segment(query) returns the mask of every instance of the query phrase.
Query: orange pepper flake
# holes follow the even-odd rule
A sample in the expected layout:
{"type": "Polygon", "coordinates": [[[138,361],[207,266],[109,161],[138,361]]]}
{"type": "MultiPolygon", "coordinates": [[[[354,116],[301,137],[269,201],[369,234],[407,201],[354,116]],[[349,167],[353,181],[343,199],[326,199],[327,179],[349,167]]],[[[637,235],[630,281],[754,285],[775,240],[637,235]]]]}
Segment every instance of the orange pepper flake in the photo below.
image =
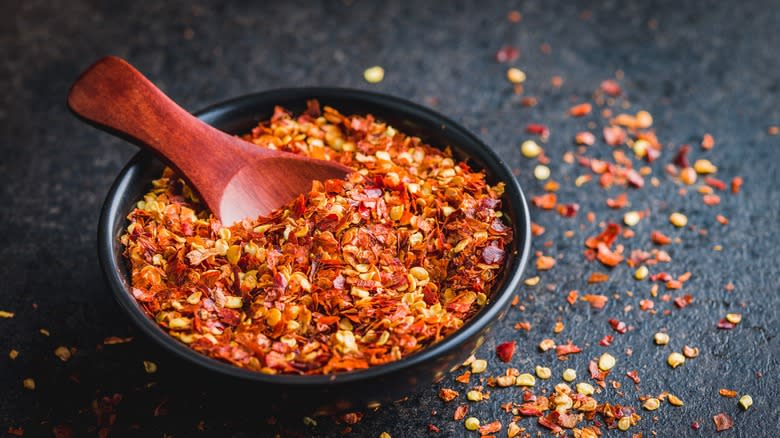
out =
{"type": "Polygon", "coordinates": [[[667,236],[661,232],[656,230],[651,233],[651,239],[655,244],[660,245],[666,245],[670,243],[671,243],[671,239],[667,236]]]}
{"type": "Polygon", "coordinates": [[[546,210],[550,210],[554,208],[557,201],[557,196],[553,193],[545,193],[547,194],[532,197],[532,203],[538,207],[546,210]]]}
{"type": "Polygon", "coordinates": [[[608,207],[615,209],[620,209],[626,207],[628,204],[628,197],[627,193],[622,193],[614,198],[607,198],[606,203],[608,207]]]}
{"type": "Polygon", "coordinates": [[[589,284],[603,283],[609,280],[609,275],[605,273],[598,272],[594,272],[589,276],[588,281],[589,284]]]}
{"type": "Polygon", "coordinates": [[[582,351],[580,347],[576,346],[570,339],[567,344],[561,345],[557,345],[555,348],[557,357],[564,356],[578,353],[582,351]]]}
{"type": "Polygon", "coordinates": [[[772,125],[774,126],[769,126],[767,129],[767,133],[771,136],[775,136],[780,134],[780,126],[778,126],[772,125]]]}
{"type": "Polygon", "coordinates": [[[640,310],[645,311],[646,311],[650,310],[654,308],[654,303],[652,300],[646,299],[642,299],[640,302],[640,310]]]}
{"type": "Polygon", "coordinates": [[[622,92],[620,85],[614,80],[609,79],[601,82],[600,87],[601,91],[610,96],[615,97],[619,96],[622,92]]]}
{"type": "Polygon", "coordinates": [[[738,391],[723,388],[719,390],[719,394],[724,397],[730,398],[734,398],[738,395],[738,391]]]}
{"type": "Polygon", "coordinates": [[[723,225],[727,225],[729,224],[729,220],[724,216],[719,214],[715,216],[717,221],[718,222],[723,225]]]}
{"type": "Polygon", "coordinates": [[[718,195],[712,194],[707,194],[702,197],[702,199],[705,205],[711,206],[718,205],[720,202],[720,198],[718,195]]]}
{"type": "Polygon", "coordinates": [[[743,178],[738,176],[731,179],[731,189],[732,193],[736,194],[739,193],[743,184],[743,178]]]}
{"type": "Polygon", "coordinates": [[[439,396],[443,401],[448,402],[454,400],[460,394],[456,391],[451,389],[446,388],[442,388],[439,392],[439,396]]]}
{"type": "Polygon", "coordinates": [[[454,421],[459,421],[463,419],[467,414],[469,410],[469,406],[464,404],[462,404],[457,407],[454,412],[453,417],[454,421]]]}
{"type": "Polygon", "coordinates": [[[592,105],[589,103],[583,103],[574,106],[569,109],[569,114],[574,117],[582,117],[591,113],[592,109],[592,105]]]}
{"type": "Polygon", "coordinates": [[[583,145],[590,146],[594,144],[596,140],[596,138],[594,134],[590,132],[586,131],[580,131],[575,136],[575,143],[579,145],[583,145]]]}
{"type": "Polygon", "coordinates": [[[533,236],[538,236],[542,235],[545,231],[544,227],[536,223],[532,222],[531,225],[531,232],[533,236]]]}
{"type": "Polygon", "coordinates": [[[579,293],[577,290],[570,290],[567,296],[567,302],[571,305],[575,304],[577,300],[579,293]]]}
{"type": "Polygon", "coordinates": [[[498,432],[502,429],[502,425],[500,421],[496,421],[480,426],[478,430],[481,435],[486,435],[492,433],[498,432]]]}
{"type": "Polygon", "coordinates": [[[717,432],[724,431],[733,428],[733,420],[728,414],[724,413],[720,413],[712,417],[715,424],[717,432]]]}
{"type": "Polygon", "coordinates": [[[608,145],[613,146],[618,146],[623,144],[626,142],[627,136],[626,131],[622,128],[618,126],[607,126],[603,128],[603,135],[604,139],[608,145]]]}
{"type": "Polygon", "coordinates": [[[712,135],[708,133],[705,133],[702,139],[701,143],[701,147],[705,150],[711,150],[715,144],[714,139],[712,135]]]}
{"type": "Polygon", "coordinates": [[[539,256],[536,261],[536,266],[537,270],[541,271],[545,271],[550,269],[555,266],[556,262],[555,258],[548,256],[539,256]]]}
{"type": "Polygon", "coordinates": [[[604,295],[592,294],[586,294],[581,297],[581,300],[588,302],[592,308],[597,309],[603,309],[608,301],[608,297],[604,295]]]}
{"type": "Polygon", "coordinates": [[[467,370],[463,373],[455,378],[456,381],[460,383],[468,384],[470,380],[471,372],[467,370]]]}

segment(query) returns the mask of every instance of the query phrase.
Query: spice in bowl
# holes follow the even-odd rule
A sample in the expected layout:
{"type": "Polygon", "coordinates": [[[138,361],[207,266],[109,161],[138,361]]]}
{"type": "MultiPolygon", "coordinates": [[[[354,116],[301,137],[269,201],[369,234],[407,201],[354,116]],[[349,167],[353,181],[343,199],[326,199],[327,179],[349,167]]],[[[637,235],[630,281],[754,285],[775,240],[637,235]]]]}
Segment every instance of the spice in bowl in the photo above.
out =
{"type": "Polygon", "coordinates": [[[439,150],[368,115],[345,116],[312,100],[304,113],[296,117],[278,106],[270,120],[262,122],[243,138],[258,146],[336,161],[356,169],[347,179],[314,182],[312,189],[266,217],[248,218],[228,226],[212,216],[182,180],[168,168],[128,216],[129,224],[121,240],[132,271],[133,296],[147,315],[173,336],[199,353],[243,368],[270,374],[328,374],[362,369],[398,360],[437,342],[458,329],[488,301],[492,288],[507,258],[506,249],[514,236],[500,209],[503,184],[487,185],[485,174],[455,160],[448,149],[439,150]]]}

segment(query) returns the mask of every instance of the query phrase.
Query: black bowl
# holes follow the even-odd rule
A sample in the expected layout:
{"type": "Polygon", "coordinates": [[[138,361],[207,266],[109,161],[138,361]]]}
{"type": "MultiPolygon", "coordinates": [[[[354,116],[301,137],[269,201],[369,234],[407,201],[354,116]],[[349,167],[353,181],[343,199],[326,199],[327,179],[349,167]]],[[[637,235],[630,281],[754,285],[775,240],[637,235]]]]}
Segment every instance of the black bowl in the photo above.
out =
{"type": "Polygon", "coordinates": [[[392,96],[358,90],[331,88],[298,88],[275,90],[249,95],[211,106],[195,114],[202,120],[226,132],[236,134],[248,132],[260,121],[269,119],[276,104],[298,113],[304,110],[307,99],[318,99],[322,105],[330,105],[345,114],[371,114],[405,133],[421,137],[426,142],[437,147],[450,146],[458,159],[465,160],[475,169],[484,169],[491,184],[502,181],[507,185],[502,201],[502,212],[511,220],[514,236],[501,276],[494,286],[488,303],[461,328],[440,342],[398,361],[364,370],[332,375],[267,375],[242,369],[197,353],[166,333],[151,319],[145,315],[131,294],[130,273],[118,238],[127,226],[126,216],[149,189],[151,180],[158,178],[164,165],[150,152],[139,152],[120,173],[110,190],[102,210],[98,233],[99,257],[105,275],[119,303],[141,330],[167,350],[184,360],[180,365],[184,373],[192,364],[207,370],[208,375],[221,378],[226,386],[253,384],[263,393],[272,394],[276,406],[292,406],[320,413],[330,413],[364,408],[399,399],[440,379],[478,348],[488,334],[492,323],[503,317],[518,286],[529,255],[530,241],[530,221],[527,203],[519,185],[504,161],[474,135],[453,121],[429,109],[392,96]]]}

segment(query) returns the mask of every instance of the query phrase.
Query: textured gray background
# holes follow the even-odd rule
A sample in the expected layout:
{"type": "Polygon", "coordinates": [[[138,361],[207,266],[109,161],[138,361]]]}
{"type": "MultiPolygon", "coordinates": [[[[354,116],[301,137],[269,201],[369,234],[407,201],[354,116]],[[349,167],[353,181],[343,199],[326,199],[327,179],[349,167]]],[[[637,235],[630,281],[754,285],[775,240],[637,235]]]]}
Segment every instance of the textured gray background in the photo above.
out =
{"type": "MultiPolygon", "coordinates": [[[[527,371],[537,364],[551,365],[556,376],[568,365],[585,377],[587,361],[604,350],[596,341],[612,332],[605,320],[617,316],[637,329],[616,339],[610,350],[619,360],[617,379],[625,385],[623,399],[609,391],[611,401],[638,406],[637,395],[670,390],[685,400],[687,406],[644,413],[638,430],[660,436],[714,435],[711,415],[724,410],[736,420],[734,429],[718,436],[764,436],[780,426],[778,403],[778,240],[780,136],[768,137],[766,127],[780,124],[779,4],[775,1],[733,2],[578,2],[530,0],[523,2],[272,2],[198,3],[108,3],[79,0],[66,2],[0,2],[0,103],[0,188],[0,309],[16,311],[16,318],[0,322],[0,435],[10,426],[24,426],[27,436],[50,436],[53,425],[70,424],[80,436],[97,424],[89,404],[97,397],[123,393],[113,436],[268,436],[275,432],[321,436],[338,435],[343,426],[323,417],[316,428],[304,427],[297,412],[290,419],[267,426],[264,412],[234,413],[229,407],[216,410],[195,382],[175,382],[179,363],[168,358],[131,326],[108,292],[98,268],[94,236],[100,206],[112,180],[135,148],[78,122],[64,107],[66,91],[79,72],[100,57],[111,53],[128,59],[186,108],[194,109],[251,91],[302,85],[337,85],[382,91],[432,106],[475,131],[520,171],[520,182],[531,195],[542,191],[517,149],[527,121],[547,122],[553,133],[547,148],[555,178],[564,185],[559,197],[583,205],[577,222],[533,210],[534,218],[549,230],[534,246],[552,238],[557,244],[545,252],[563,257],[537,288],[519,292],[528,303],[524,314],[513,309],[478,355],[491,359],[491,374],[501,373],[493,354],[495,343],[515,338],[520,343],[512,364],[527,371]],[[673,312],[668,317],[621,310],[647,294],[647,284],[637,285],[625,267],[616,269],[609,283],[588,287],[583,280],[600,266],[582,262],[581,239],[596,229],[590,225],[573,239],[561,239],[565,229],[576,229],[586,211],[596,211],[600,220],[620,217],[603,206],[603,194],[569,188],[580,169],[560,166],[560,157],[584,122],[565,115],[572,96],[582,100],[620,68],[625,72],[624,88],[635,109],[646,108],[655,116],[655,125],[662,143],[698,142],[702,133],[711,132],[717,141],[711,156],[724,178],[742,174],[747,182],[739,197],[723,196],[721,207],[704,207],[695,193],[681,199],[672,183],[631,194],[634,207],[649,207],[656,217],[637,226],[640,243],[675,208],[687,213],[691,223],[710,230],[708,237],[680,230],[685,243],[671,247],[672,273],[695,272],[684,291],[695,295],[695,303],[682,311],[658,302],[673,312]],[[539,106],[522,109],[504,77],[506,66],[495,63],[494,52],[506,43],[522,50],[517,65],[527,72],[526,94],[540,98],[539,106]],[[570,339],[587,350],[564,363],[536,351],[536,343],[550,335],[557,317],[567,322],[559,340],[570,339]],[[673,371],[663,363],[670,349],[652,346],[651,335],[661,327],[669,330],[675,350],[687,343],[700,347],[702,356],[673,371]],[[636,298],[611,301],[603,312],[564,303],[569,289],[609,294],[633,288],[636,298]],[[716,394],[721,386],[751,394],[756,404],[749,412],[739,412],[735,401],[716,394]],[[728,311],[742,311],[745,320],[733,331],[716,331],[714,323],[728,311]],[[386,68],[383,83],[371,86],[362,80],[363,69],[376,63],[386,68]],[[51,353],[59,344],[79,348],[72,361],[63,364],[51,353]],[[96,348],[109,335],[136,336],[131,344],[96,348]],[[643,380],[638,393],[622,374],[637,368],[643,380]],[[152,377],[143,372],[142,360],[157,360],[161,371],[152,377]],[[511,8],[523,12],[522,23],[510,24],[505,17],[511,8]],[[530,321],[534,328],[528,335],[512,329],[517,321],[530,321]],[[33,392],[22,390],[23,377],[35,377],[39,388],[33,392]],[[713,222],[716,211],[732,220],[727,228],[713,222]],[[550,86],[552,74],[566,79],[559,91],[550,86]],[[15,362],[7,358],[11,347],[22,353],[15,362]],[[538,50],[544,41],[553,47],[548,56],[538,50]],[[693,420],[703,424],[698,434],[689,429],[693,420]],[[732,294],[723,288],[730,280],[737,286],[732,294]],[[621,352],[632,347],[632,358],[621,352]],[[196,429],[202,419],[206,432],[196,429]]],[[[367,413],[352,435],[374,437],[385,430],[395,437],[426,436],[429,422],[440,426],[443,436],[467,435],[461,424],[449,420],[456,403],[442,404],[436,384],[398,405],[367,413]]],[[[483,421],[510,421],[498,404],[518,397],[518,390],[494,391],[491,400],[471,407],[483,421]]],[[[656,174],[672,155],[667,152],[656,167],[656,174]]],[[[521,424],[537,431],[536,421],[524,420],[521,424]]],[[[448,376],[442,385],[457,387],[448,376]]]]}

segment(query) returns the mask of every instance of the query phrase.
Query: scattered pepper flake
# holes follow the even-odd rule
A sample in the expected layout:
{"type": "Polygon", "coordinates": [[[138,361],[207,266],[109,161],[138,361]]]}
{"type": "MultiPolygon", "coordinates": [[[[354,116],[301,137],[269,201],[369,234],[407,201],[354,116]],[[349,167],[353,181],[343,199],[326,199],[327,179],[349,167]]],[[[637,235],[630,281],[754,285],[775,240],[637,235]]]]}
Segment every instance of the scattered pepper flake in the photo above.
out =
{"type": "Polygon", "coordinates": [[[720,432],[733,428],[733,420],[728,414],[724,413],[719,413],[712,417],[714,424],[715,422],[716,431],[720,432]]]}
{"type": "Polygon", "coordinates": [[[510,62],[514,61],[518,58],[520,54],[519,50],[512,46],[507,45],[500,48],[496,53],[495,57],[497,62],[502,63],[510,62]]]}
{"type": "Polygon", "coordinates": [[[506,363],[507,362],[511,361],[513,355],[516,347],[516,341],[506,342],[499,344],[496,348],[496,353],[500,360],[506,363]]]}
{"type": "Polygon", "coordinates": [[[723,388],[719,389],[719,394],[724,397],[729,398],[734,398],[738,395],[737,391],[723,388]]]}
{"type": "Polygon", "coordinates": [[[23,381],[23,387],[28,390],[32,390],[31,391],[36,389],[36,383],[34,379],[32,378],[25,378],[23,381]]]}

